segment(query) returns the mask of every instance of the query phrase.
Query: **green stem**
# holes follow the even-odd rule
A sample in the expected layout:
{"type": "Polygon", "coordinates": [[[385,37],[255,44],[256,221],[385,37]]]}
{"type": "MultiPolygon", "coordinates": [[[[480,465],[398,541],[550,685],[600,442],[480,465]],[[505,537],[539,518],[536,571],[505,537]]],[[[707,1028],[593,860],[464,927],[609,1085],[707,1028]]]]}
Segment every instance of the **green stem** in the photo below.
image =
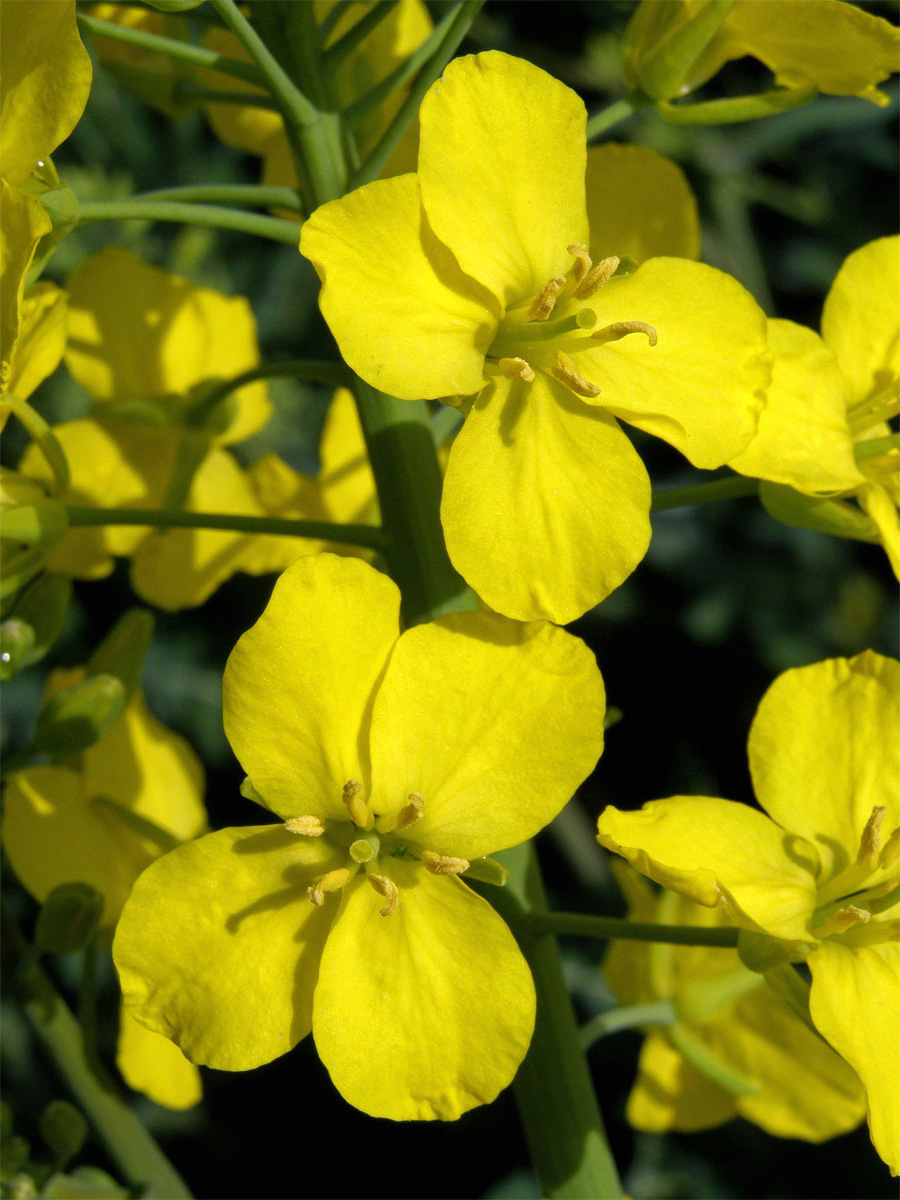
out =
{"type": "Polygon", "coordinates": [[[304,381],[323,383],[333,387],[350,387],[353,379],[352,373],[340,362],[332,360],[284,360],[286,361],[262,364],[218,385],[205,394],[202,398],[187,410],[185,420],[190,424],[198,427],[202,426],[215,406],[239,388],[259,380],[274,378],[293,378],[304,381]]]}
{"type": "MultiPolygon", "coordinates": [[[[248,184],[203,184],[157,189],[133,198],[145,201],[175,201],[193,203],[226,204],[253,208],[260,207],[277,207],[303,214],[302,202],[296,191],[291,187],[264,186],[248,184]]],[[[295,231],[300,228],[295,224],[295,231]]]]}
{"type": "Polygon", "coordinates": [[[325,71],[334,71],[381,22],[396,5],[397,0],[377,0],[373,7],[322,53],[322,63],[325,71]]]}
{"type": "Polygon", "coordinates": [[[137,219],[173,222],[233,230],[276,241],[296,248],[299,241],[299,227],[297,222],[210,205],[151,200],[135,197],[130,199],[80,203],[78,211],[78,224],[104,220],[126,220],[137,219]]]}
{"type": "Polygon", "coordinates": [[[70,476],[67,460],[61,444],[51,426],[27,401],[11,393],[6,393],[4,400],[10,410],[23,424],[31,437],[38,445],[54,477],[54,495],[63,495],[68,488],[70,476]]]}
{"type": "Polygon", "coordinates": [[[579,1028],[579,1038],[583,1051],[589,1049],[595,1042],[608,1035],[625,1029],[642,1028],[653,1025],[672,1025],[677,1019],[677,1015],[670,999],[620,1007],[598,1014],[579,1028]]]}
{"type": "Polygon", "coordinates": [[[542,1195],[551,1198],[618,1200],[622,1190],[608,1144],[562,971],[558,948],[554,938],[535,936],[530,924],[547,909],[535,848],[529,843],[496,855],[509,870],[508,886],[488,892],[489,899],[509,924],[532,971],[537,995],[536,1023],[531,1045],[514,1081],[513,1088],[542,1195]]]}
{"type": "Polygon", "coordinates": [[[191,1192],[153,1138],[118,1093],[111,1081],[99,1079],[89,1063],[78,1021],[56,991],[45,972],[28,954],[30,947],[12,919],[4,911],[3,928],[4,947],[14,954],[20,965],[13,984],[20,997],[25,1014],[41,1044],[67,1083],[76,1100],[94,1126],[109,1153],[131,1186],[141,1189],[141,1196],[158,1200],[191,1200],[191,1192]]]}
{"type": "Polygon", "coordinates": [[[129,28],[119,24],[94,17],[79,11],[76,18],[79,26],[87,32],[129,45],[160,53],[197,67],[211,69],[243,80],[261,87],[265,83],[260,72],[254,65],[182,41],[129,28]]]}
{"type": "Polygon", "coordinates": [[[318,30],[318,37],[320,48],[325,46],[331,33],[344,15],[357,0],[336,0],[333,6],[324,16],[318,30]]]}
{"type": "Polygon", "coordinates": [[[359,546],[380,551],[385,549],[385,537],[380,527],[360,524],[337,524],[328,522],[269,517],[262,518],[227,514],[186,512],[161,509],[128,509],[85,507],[68,507],[67,511],[71,527],[88,527],[112,525],[169,528],[205,529],[256,534],[309,538],[359,546]]]}
{"type": "Polygon", "coordinates": [[[586,137],[588,142],[592,141],[639,110],[654,103],[651,97],[644,94],[639,88],[625,97],[621,98],[588,118],[586,129],[586,137]]]}
{"type": "Polygon", "coordinates": [[[723,927],[713,928],[638,922],[622,919],[584,914],[549,912],[538,912],[523,918],[529,934],[536,937],[547,934],[613,939],[637,940],[682,945],[733,948],[738,944],[739,929],[723,927]]]}
{"type": "Polygon", "coordinates": [[[178,102],[189,101],[207,104],[222,104],[263,109],[271,111],[280,112],[278,104],[267,94],[245,91],[229,91],[201,86],[187,81],[180,81],[175,85],[174,98],[178,102]]]}
{"type": "Polygon", "coordinates": [[[484,0],[460,0],[453,18],[436,50],[421,69],[408,95],[383,135],[364,161],[353,174],[347,189],[352,190],[376,178],[417,114],[424,96],[462,41],[483,5],[484,0]]]}
{"type": "Polygon", "coordinates": [[[703,504],[716,501],[753,495],[758,492],[758,480],[737,476],[727,478],[682,488],[667,488],[653,493],[651,507],[652,512],[656,512],[679,507],[703,504]]]}

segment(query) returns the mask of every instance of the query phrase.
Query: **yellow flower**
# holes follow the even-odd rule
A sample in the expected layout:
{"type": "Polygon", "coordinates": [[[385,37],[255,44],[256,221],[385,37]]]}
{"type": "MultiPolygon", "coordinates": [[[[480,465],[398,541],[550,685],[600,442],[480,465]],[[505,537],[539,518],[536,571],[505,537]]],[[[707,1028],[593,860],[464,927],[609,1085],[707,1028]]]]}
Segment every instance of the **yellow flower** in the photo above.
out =
{"type": "Polygon", "coordinates": [[[900,663],[868,652],[851,659],[831,660],[781,674],[763,698],[751,728],[748,749],[756,796],[765,812],[718,798],[677,796],[651,802],[635,814],[607,808],[599,819],[599,840],[662,885],[708,908],[721,907],[733,924],[799,945],[811,972],[810,1012],[817,1029],[859,1075],[867,1091],[870,1133],[876,1148],[895,1174],[900,1170],[900,1044],[895,1027],[900,990],[900,870],[900,745],[897,738],[900,698],[900,663]]]}
{"type": "Polygon", "coordinates": [[[707,0],[645,0],[635,12],[624,38],[623,69],[626,83],[662,101],[681,96],[701,86],[731,60],[750,56],[762,61],[774,74],[776,84],[788,90],[815,89],[822,93],[863,98],[884,106],[889,98],[875,86],[897,71],[900,34],[889,22],[841,0],[736,0],[731,4],[707,0]]]}
{"type": "MultiPolygon", "coordinates": [[[[207,821],[202,799],[204,783],[202,766],[186,742],[160,724],[147,709],[139,690],[134,693],[127,707],[101,740],[64,765],[33,766],[10,774],[4,794],[2,844],[11,866],[25,888],[41,902],[60,884],[76,881],[92,885],[105,897],[101,928],[112,930],[135,880],[148,864],[173,846],[204,833],[207,821]]],[[[187,1108],[200,1101],[200,1075],[171,1042],[140,1027],[123,1013],[116,1064],[129,1084],[169,1108],[187,1108]]],[[[80,681],[84,673],[79,669],[53,672],[47,689],[51,695],[80,681]]]]}
{"type": "Polygon", "coordinates": [[[772,382],[756,439],[730,465],[738,472],[782,486],[762,488],[762,499],[769,511],[782,520],[882,543],[896,575],[900,579],[900,450],[887,422],[900,411],[900,237],[878,239],[853,252],[843,263],[825,300],[821,335],[788,321],[769,321],[770,341],[775,352],[772,382]],[[821,509],[785,492],[787,486],[807,496],[832,498],[821,509]]]}
{"type": "MultiPolygon", "coordinates": [[[[854,1128],[865,1116],[865,1096],[857,1076],[844,1061],[796,1015],[792,1008],[741,962],[735,950],[619,941],[614,942],[603,966],[609,983],[622,1003],[639,1004],[671,999],[677,1021],[672,1026],[650,1029],[641,1050],[637,1079],[628,1099],[626,1113],[629,1123],[640,1130],[691,1132],[716,1126],[740,1115],[776,1136],[822,1141],[854,1128]]],[[[728,924],[721,908],[704,908],[669,891],[656,896],[642,878],[615,859],[616,877],[629,901],[629,918],[638,921],[711,926],[728,924]]]]}
{"type": "Polygon", "coordinates": [[[249,777],[243,790],[275,813],[284,824],[225,829],[182,847],[154,864],[136,885],[118,927],[113,952],[127,1005],[139,1022],[174,1039],[191,1060],[229,1070],[249,1069],[282,1055],[311,1030],[319,1053],[341,1095],[367,1113],[394,1119],[451,1119],[492,1098],[510,1082],[527,1049],[533,1028],[535,995],[528,967],[503,920],[458,877],[480,858],[530,837],[559,811],[602,749],[603,685],[592,655],[579,640],[548,624],[520,625],[488,613],[455,614],[398,635],[400,596],[395,584],[360,561],[325,554],[300,560],[282,575],[259,622],[238,641],[224,672],[224,719],[228,738],[249,777]]]}
{"type": "MultiPolygon", "coordinates": [[[[451,451],[443,494],[442,517],[450,558],[488,605],[512,617],[571,621],[618,586],[641,560],[649,542],[650,479],[616,417],[669,441],[699,467],[718,466],[745,447],[754,432],[769,371],[762,314],[745,290],[723,273],[685,259],[653,258],[629,274],[613,276],[621,256],[604,234],[604,218],[585,197],[585,109],[576,94],[525,61],[492,52],[453,61],[422,102],[418,174],[377,181],[318,209],[302,227],[301,248],[322,278],[321,307],[346,361],[368,384],[403,398],[451,399],[468,413],[451,451]]],[[[697,220],[686,187],[679,191],[677,228],[697,220]]],[[[630,189],[612,187],[621,205],[610,224],[621,229],[630,189]]],[[[640,183],[645,192],[654,170],[646,157],[640,183]]],[[[672,228],[671,214],[661,212],[659,226],[672,228]]],[[[647,212],[646,193],[636,205],[639,216],[647,212]]]]}

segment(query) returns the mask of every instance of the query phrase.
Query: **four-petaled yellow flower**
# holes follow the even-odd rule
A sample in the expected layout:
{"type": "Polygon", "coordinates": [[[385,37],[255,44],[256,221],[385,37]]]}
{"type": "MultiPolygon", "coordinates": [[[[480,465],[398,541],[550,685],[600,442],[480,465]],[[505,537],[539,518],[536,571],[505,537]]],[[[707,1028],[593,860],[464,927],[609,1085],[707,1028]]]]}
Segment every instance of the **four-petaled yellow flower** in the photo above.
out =
{"type": "MultiPolygon", "coordinates": [[[[525,61],[493,52],[454,60],[422,101],[418,173],[369,184],[318,209],[302,227],[301,250],[322,277],[321,308],[347,362],[370,385],[403,398],[449,399],[465,408],[466,420],[450,452],[441,513],[450,558],[487,604],[510,617],[570,622],[618,586],[640,561],[649,543],[650,479],[616,417],[669,441],[700,468],[719,466],[747,446],[755,430],[769,373],[764,316],[746,291],[726,274],[687,259],[652,258],[629,274],[616,274],[625,251],[608,245],[600,212],[588,222],[584,104],[572,91],[525,61]]],[[[662,208],[658,223],[665,226],[671,214],[662,208]]],[[[647,213],[646,193],[636,211],[647,213]]]]}
{"type": "Polygon", "coordinates": [[[900,978],[900,663],[867,651],[853,659],[835,659],[783,673],[764,696],[751,728],[748,747],[755,792],[765,813],[724,799],[680,796],[649,802],[639,813],[623,813],[610,806],[599,817],[599,841],[659,883],[707,907],[721,906],[734,925],[792,943],[811,971],[810,1014],[818,1030],[859,1075],[867,1091],[871,1140],[894,1174],[900,1170],[900,1038],[897,1030],[900,978]]]}
{"type": "Polygon", "coordinates": [[[400,596],[395,584],[364,563],[325,554],[300,560],[282,575],[259,622],[239,640],[224,671],[225,730],[248,776],[244,791],[277,814],[284,824],[226,829],[183,846],[152,865],[133,890],[117,929],[114,952],[127,1006],[140,1023],[175,1040],[191,1060],[224,1069],[245,1070],[282,1055],[311,1030],[319,1053],[343,1097],[369,1114],[398,1119],[450,1119],[493,1098],[510,1082],[528,1047],[534,1023],[535,992],[526,962],[501,917],[459,878],[481,858],[529,838],[557,814],[601,752],[605,690],[593,656],[580,640],[547,623],[519,624],[490,613],[455,614],[398,635],[400,596]]]}

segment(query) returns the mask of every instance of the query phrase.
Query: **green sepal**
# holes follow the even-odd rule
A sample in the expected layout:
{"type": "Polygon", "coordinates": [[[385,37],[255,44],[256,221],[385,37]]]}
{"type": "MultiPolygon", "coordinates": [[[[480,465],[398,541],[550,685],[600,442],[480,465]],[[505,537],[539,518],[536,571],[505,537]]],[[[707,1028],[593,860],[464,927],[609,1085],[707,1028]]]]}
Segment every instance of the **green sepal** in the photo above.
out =
{"type": "Polygon", "coordinates": [[[818,1033],[810,1015],[809,1002],[810,986],[790,964],[785,963],[766,971],[764,977],[765,981],[780,998],[785,1001],[813,1032],[818,1033]]]}
{"type": "Polygon", "coordinates": [[[745,122],[770,116],[803,106],[816,98],[818,91],[814,88],[776,88],[765,92],[745,96],[686,104],[674,104],[663,100],[657,101],[657,112],[668,124],[713,126],[745,122]]]}
{"type": "Polygon", "coordinates": [[[734,0],[710,0],[690,17],[682,0],[645,0],[637,8],[625,32],[622,49],[624,79],[631,88],[640,87],[643,92],[657,100],[666,100],[678,94],[690,69],[706,48],[733,6],[734,0]]]}
{"type": "Polygon", "coordinates": [[[88,1136],[89,1126],[81,1112],[72,1104],[64,1100],[56,1100],[49,1103],[41,1114],[39,1124],[41,1136],[55,1158],[57,1165],[61,1167],[66,1165],[82,1148],[88,1136]]]}
{"type": "Polygon", "coordinates": [[[30,1153],[30,1145],[27,1139],[19,1135],[14,1134],[4,1138],[0,1146],[2,1165],[0,1165],[0,1176],[5,1180],[17,1173],[27,1164],[30,1153]]]}
{"type": "MultiPolygon", "coordinates": [[[[12,673],[31,665],[41,660],[55,643],[63,628],[71,600],[73,589],[72,580],[67,576],[51,572],[45,572],[30,584],[17,599],[12,609],[11,619],[28,627],[32,633],[32,641],[27,653],[19,660],[12,673]]],[[[4,622],[0,629],[0,648],[5,652],[5,628],[11,622],[4,622]]],[[[0,679],[4,679],[3,668],[6,664],[0,652],[0,679]]]]}
{"type": "Polygon", "coordinates": [[[35,632],[31,625],[22,619],[12,617],[0,623],[0,681],[5,682],[12,678],[31,661],[30,657],[35,644],[35,632]]]}
{"type": "Polygon", "coordinates": [[[60,885],[52,890],[44,902],[36,922],[35,943],[41,953],[69,953],[83,949],[91,943],[98,930],[104,907],[104,897],[97,889],[83,882],[73,882],[60,885]]]}
{"type": "Polygon", "coordinates": [[[56,501],[47,500],[38,504],[20,506],[6,510],[3,515],[2,526],[2,534],[4,538],[23,544],[48,548],[57,544],[68,530],[69,524],[65,506],[56,501]]]}
{"type": "Polygon", "coordinates": [[[39,712],[31,751],[55,759],[64,758],[83,750],[99,741],[124,709],[127,699],[127,690],[121,679],[111,674],[96,674],[52,697],[39,712]]]}
{"type": "Polygon", "coordinates": [[[622,721],[624,714],[620,708],[613,706],[609,706],[606,710],[604,717],[603,725],[604,731],[609,730],[622,721]]]}
{"type": "Polygon", "coordinates": [[[879,541],[877,528],[869,516],[856,506],[839,499],[807,496],[787,486],[764,481],[760,483],[759,493],[762,504],[769,515],[787,526],[803,527],[834,536],[875,543],[879,541]]]}
{"type": "Polygon", "coordinates": [[[41,1192],[41,1200],[108,1200],[131,1197],[132,1192],[118,1184],[108,1173],[99,1168],[87,1166],[77,1167],[71,1174],[54,1173],[49,1179],[41,1192]]]}
{"type": "Polygon", "coordinates": [[[22,186],[23,190],[41,202],[51,221],[52,229],[42,237],[38,244],[28,273],[26,286],[31,286],[40,276],[44,267],[62,239],[70,233],[78,221],[78,201],[74,192],[62,182],[50,157],[46,156],[25,181],[22,186]]]}
{"type": "Polygon", "coordinates": [[[772,937],[766,934],[741,929],[738,935],[738,954],[743,964],[751,971],[763,974],[781,965],[805,961],[811,949],[810,944],[799,941],[793,941],[772,937]]]}
{"type": "Polygon", "coordinates": [[[461,874],[463,878],[501,887],[506,885],[508,877],[508,869],[488,855],[471,861],[466,871],[461,874]]]}
{"type": "Polygon", "coordinates": [[[87,668],[88,678],[102,676],[113,676],[121,682],[127,697],[131,695],[139,683],[145,660],[152,638],[155,626],[154,615],[146,608],[133,608],[127,610],[88,659],[87,668]]]}

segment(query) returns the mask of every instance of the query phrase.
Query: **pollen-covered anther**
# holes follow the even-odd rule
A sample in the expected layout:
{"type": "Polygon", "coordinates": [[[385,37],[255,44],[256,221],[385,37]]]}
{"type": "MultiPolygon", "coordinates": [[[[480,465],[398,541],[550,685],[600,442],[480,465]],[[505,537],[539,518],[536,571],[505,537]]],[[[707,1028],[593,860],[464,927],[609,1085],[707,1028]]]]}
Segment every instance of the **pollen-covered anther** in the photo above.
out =
{"type": "Polygon", "coordinates": [[[422,817],[424,809],[424,798],[418,792],[411,792],[408,797],[409,803],[398,813],[395,830],[399,832],[409,827],[422,817]]]}
{"type": "Polygon", "coordinates": [[[381,916],[390,916],[396,911],[399,905],[399,893],[396,885],[390,878],[378,874],[370,873],[366,877],[371,885],[378,894],[385,898],[386,902],[379,912],[381,916]]]}
{"type": "Polygon", "coordinates": [[[369,824],[371,817],[368,807],[361,798],[362,786],[361,782],[351,779],[343,786],[342,799],[348,809],[351,818],[357,826],[363,828],[369,824]]]}
{"type": "Polygon", "coordinates": [[[897,827],[891,834],[881,850],[879,860],[879,866],[886,869],[891,867],[900,857],[900,827],[897,827]]]}
{"type": "Polygon", "coordinates": [[[874,806],[862,834],[856,863],[866,866],[871,871],[878,865],[881,848],[880,829],[887,810],[885,806],[874,806]]]}
{"type": "Polygon", "coordinates": [[[574,360],[563,351],[557,351],[556,365],[552,370],[553,375],[577,394],[584,397],[591,398],[598,396],[601,390],[599,386],[591,383],[579,375],[574,360]]]}
{"type": "Polygon", "coordinates": [[[617,341],[633,333],[644,333],[647,337],[651,347],[656,345],[658,339],[656,330],[653,326],[641,321],[624,321],[611,324],[591,334],[591,339],[602,344],[617,341]]]}
{"type": "Polygon", "coordinates": [[[597,291],[614,275],[620,264],[620,259],[616,256],[611,256],[603,259],[593,267],[572,293],[574,298],[587,299],[597,291]]]}
{"type": "Polygon", "coordinates": [[[498,362],[498,366],[502,374],[508,378],[530,383],[535,379],[535,371],[526,360],[518,357],[512,358],[501,358],[498,362]]]}
{"type": "Polygon", "coordinates": [[[335,869],[327,873],[313,885],[307,888],[307,893],[312,903],[318,907],[322,907],[324,903],[326,894],[332,892],[340,890],[349,880],[352,873],[350,869],[344,867],[335,869]]]}
{"type": "Polygon", "coordinates": [[[311,837],[321,837],[325,832],[325,824],[319,817],[311,815],[292,817],[284,822],[284,827],[288,832],[302,836],[311,837]]]}
{"type": "Polygon", "coordinates": [[[574,256],[575,261],[567,273],[567,291],[571,293],[576,292],[581,283],[591,270],[592,262],[587,246],[579,243],[573,243],[566,247],[568,253],[574,256]]]}
{"type": "Polygon", "coordinates": [[[421,856],[421,860],[425,866],[434,875],[456,875],[468,870],[470,863],[466,859],[443,855],[432,851],[424,850],[421,856]]]}
{"type": "Polygon", "coordinates": [[[823,923],[822,930],[824,936],[842,933],[858,924],[870,922],[871,914],[866,910],[853,905],[848,905],[834,913],[823,923]]]}
{"type": "Polygon", "coordinates": [[[529,309],[527,315],[529,321],[542,321],[547,319],[553,311],[556,301],[567,282],[566,276],[560,275],[551,278],[544,286],[542,290],[529,309]]]}

